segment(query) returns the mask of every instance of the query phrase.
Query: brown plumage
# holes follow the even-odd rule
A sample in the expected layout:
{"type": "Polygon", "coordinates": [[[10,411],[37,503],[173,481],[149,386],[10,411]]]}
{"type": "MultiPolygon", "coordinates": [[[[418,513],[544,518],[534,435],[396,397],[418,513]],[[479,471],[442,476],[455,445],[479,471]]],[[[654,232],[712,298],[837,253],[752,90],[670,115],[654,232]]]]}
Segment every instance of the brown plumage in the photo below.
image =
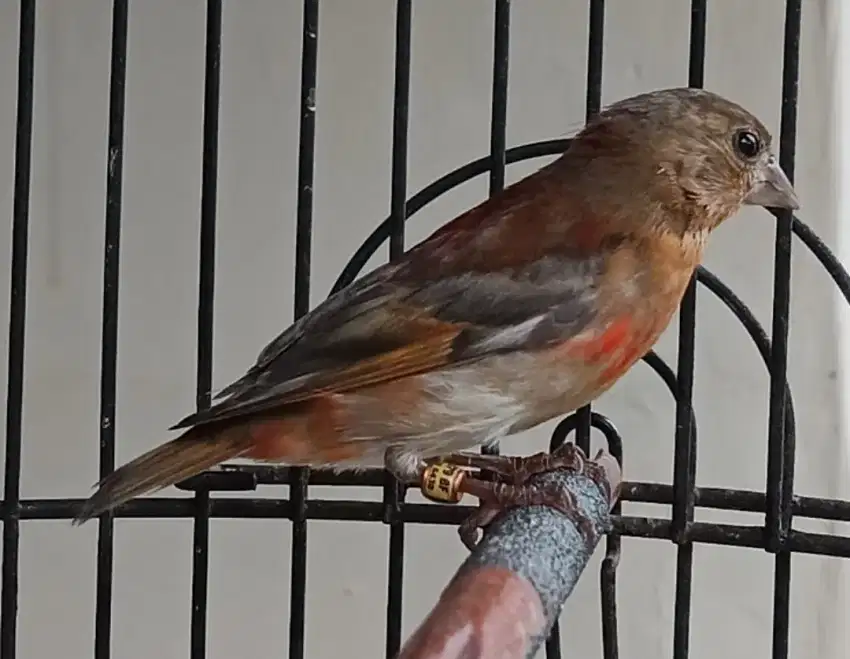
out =
{"type": "Polygon", "coordinates": [[[290,464],[352,468],[383,464],[409,482],[424,457],[439,456],[491,442],[578,408],[600,395],[649,350],[674,314],[711,231],[745,204],[796,208],[799,202],[771,152],[771,136],[762,123],[741,107],[707,91],[672,89],[643,94],[614,104],[583,128],[560,158],[443,226],[396,262],[379,267],[318,306],[272,341],[245,375],[222,391],[215,406],[188,416],[173,427],[185,433],[107,475],[79,513],[79,522],[143,493],[171,485],[229,458],[244,457],[290,464]]]}

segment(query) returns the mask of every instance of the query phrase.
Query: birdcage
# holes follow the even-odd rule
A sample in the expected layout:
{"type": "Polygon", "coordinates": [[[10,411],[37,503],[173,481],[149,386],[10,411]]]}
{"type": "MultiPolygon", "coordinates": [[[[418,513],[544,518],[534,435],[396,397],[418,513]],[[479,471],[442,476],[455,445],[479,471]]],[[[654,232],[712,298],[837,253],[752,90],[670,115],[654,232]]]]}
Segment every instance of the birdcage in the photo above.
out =
{"type": "MultiPolygon", "coordinates": [[[[53,619],[91,639],[97,659],[159,647],[163,656],[212,657],[257,650],[248,640],[264,624],[282,644],[265,648],[266,655],[330,656],[332,648],[311,646],[306,632],[349,648],[341,615],[327,603],[347,598],[381,630],[385,656],[395,656],[406,634],[402,603],[417,569],[407,565],[425,537],[457,524],[470,508],[414,501],[381,471],[337,474],[274,466],[228,465],[179,485],[182,492],[140,498],[102,516],[86,531],[68,525],[84,493],[68,485],[66,468],[94,478],[114,470],[126,427],[135,428],[134,452],[156,439],[141,434],[170,425],[162,416],[194,398],[198,407],[210,405],[214,352],[230,371],[247,364],[273,327],[303,314],[325,294],[348,284],[387,247],[390,260],[403,252],[423,214],[443,221],[472,200],[496,193],[519,171],[563,150],[569,130],[600,109],[607,86],[603,64],[616,40],[617,96],[653,85],[654,68],[682,72],[668,83],[745,89],[758,76],[769,80],[750,97],[776,109],[779,160],[794,177],[800,87],[817,94],[801,74],[801,39],[818,39],[828,3],[803,2],[613,2],[478,3],[348,2],[133,3],[123,0],[49,4],[23,0],[3,7],[0,44],[7,56],[5,113],[9,202],[9,321],[0,638],[2,658],[43,656],[50,644],[75,643],[51,632],[53,619]],[[351,587],[329,574],[318,594],[311,594],[310,561],[356,570],[360,559],[374,567],[351,587]],[[255,554],[257,524],[288,532],[271,551],[282,557],[274,573],[255,554]],[[231,532],[229,553],[216,555],[216,525],[226,520],[256,520],[231,532]],[[258,622],[238,612],[275,593],[276,614],[258,622]],[[168,640],[147,617],[177,616],[186,636],[168,640]],[[388,193],[357,208],[347,199],[362,185],[388,193]],[[360,240],[343,239],[350,216],[362,217],[360,240]],[[72,580],[59,586],[54,575],[33,591],[27,579],[62,572],[72,580]],[[235,637],[225,649],[209,638],[221,624],[235,637]],[[750,47],[770,51],[771,70],[751,60],[750,47]],[[25,461],[29,453],[44,457],[29,485],[25,461]],[[100,323],[94,333],[74,314],[67,304],[100,323]],[[559,129],[544,106],[555,104],[565,117],[559,129]],[[76,205],[64,203],[79,184],[88,186],[76,205]],[[163,130],[156,139],[143,113],[150,112],[163,130]],[[116,599],[142,601],[147,613],[118,604],[116,599]],[[361,525],[380,535],[345,539],[361,525]],[[333,176],[322,164],[346,152],[333,176]],[[79,610],[55,602],[73,591],[79,610]],[[34,529],[62,526],[56,541],[34,529]],[[178,263],[187,264],[180,281],[168,278],[178,263]],[[730,73],[707,81],[707,65],[730,73]],[[242,205],[258,193],[272,205],[242,205]],[[531,116],[512,137],[511,120],[531,116]],[[544,35],[549,13],[563,20],[544,35]],[[148,567],[121,558],[131,549],[148,567]],[[216,324],[224,303],[230,324],[216,324]],[[84,371],[100,391],[75,378],[84,371]],[[62,240],[88,246],[63,251],[62,240]],[[172,578],[180,592],[162,592],[172,578]],[[652,56],[634,54],[649,42],[652,56]],[[338,105],[336,120],[321,113],[338,105]],[[326,274],[311,276],[316,260],[326,274]],[[169,568],[154,565],[168,553],[169,568]]],[[[792,569],[803,554],[848,557],[850,542],[834,523],[850,520],[850,505],[836,496],[802,496],[794,470],[809,446],[839,445],[837,368],[814,345],[802,358],[825,368],[820,387],[804,393],[807,406],[833,396],[829,413],[803,409],[807,431],[823,427],[825,437],[797,439],[801,410],[789,372],[789,331],[809,307],[792,309],[792,256],[803,255],[807,290],[822,291],[811,313],[825,319],[831,295],[850,296],[849,276],[815,231],[805,201],[799,216],[779,211],[742,239],[725,238],[737,283],[754,276],[769,294],[754,311],[708,265],[698,271],[667,343],[676,361],[651,351],[639,368],[666,387],[665,445],[647,447],[635,440],[657,399],[618,399],[609,415],[604,404],[580,410],[549,430],[553,447],[572,436],[586,451],[597,434],[625,464],[627,482],[600,559],[598,600],[580,606],[600,623],[582,642],[607,658],[620,657],[623,615],[646,628],[664,624],[673,657],[703,656],[707,644],[691,640],[706,608],[693,612],[694,571],[702,545],[746,548],[774,589],[756,594],[760,608],[746,612],[771,634],[761,656],[788,657],[792,619],[792,569]],[[728,477],[697,485],[697,447],[706,452],[694,392],[699,387],[698,306],[727,312],[724,328],[751,341],[750,355],[729,351],[700,355],[716,362],[717,397],[743,396],[760,433],[750,437],[751,424],[709,405],[713,434],[726,433],[752,448],[727,457],[728,477]],[[640,551],[661,551],[672,582],[666,613],[641,609],[639,593],[618,591],[618,573],[631,567],[622,544],[632,538],[652,539],[640,551]],[[657,457],[656,480],[629,468],[643,451],[657,457]],[[764,235],[767,248],[749,251],[765,267],[752,276],[742,255],[764,235]],[[701,510],[749,513],[736,523],[699,515],[701,510]],[[746,394],[764,384],[762,405],[746,394]],[[800,519],[832,525],[802,530],[800,519]],[[762,486],[744,485],[761,468],[762,486]]],[[[546,645],[546,657],[559,657],[565,644],[556,625],[546,645]]],[[[733,635],[717,638],[711,652],[745,646],[733,635]]],[[[587,573],[573,602],[598,586],[587,573]]],[[[730,608],[743,584],[726,582],[730,608]]],[[[441,554],[447,577],[457,556],[441,554]]],[[[426,609],[440,582],[418,599],[426,609]]],[[[804,121],[816,121],[815,99],[804,121]]]]}

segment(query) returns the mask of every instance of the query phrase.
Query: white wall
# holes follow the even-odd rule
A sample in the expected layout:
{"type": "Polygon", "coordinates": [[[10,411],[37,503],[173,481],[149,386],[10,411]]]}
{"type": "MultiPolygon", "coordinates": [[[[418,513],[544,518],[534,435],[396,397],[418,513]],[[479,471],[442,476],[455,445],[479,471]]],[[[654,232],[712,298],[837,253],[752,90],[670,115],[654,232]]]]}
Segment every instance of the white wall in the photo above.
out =
{"type": "MultiPolygon", "coordinates": [[[[38,14],[22,497],[84,497],[97,474],[98,380],[111,3],[104,0],[39,3],[38,14]]],[[[205,6],[201,0],[131,2],[122,242],[117,456],[122,462],[167,437],[163,429],[193,408],[205,6]]],[[[248,367],[263,344],[291,321],[301,10],[296,0],[243,0],[225,3],[214,381],[221,387],[248,367]]],[[[313,303],[322,300],[346,259],[389,209],[394,8],[392,0],[327,1],[321,7],[316,159],[313,303]]],[[[411,99],[409,189],[412,193],[451,169],[488,153],[493,3],[415,2],[411,99]]],[[[696,398],[700,434],[698,484],[761,490],[765,479],[768,377],[738,322],[705,292],[699,298],[696,398]]],[[[208,657],[282,656],[287,652],[289,522],[213,520],[212,527],[208,657]]],[[[388,530],[379,524],[313,522],[309,526],[307,657],[382,656],[388,530]]],[[[187,656],[190,609],[191,521],[117,521],[113,653],[122,659],[187,656]]],[[[797,493],[838,497],[848,468],[834,456],[840,449],[835,292],[811,256],[795,244],[790,369],[798,420],[797,493]]],[[[538,0],[513,3],[508,145],[560,136],[583,122],[587,2],[538,0]]],[[[75,528],[64,522],[24,522],[21,537],[19,657],[92,656],[96,524],[75,528]]],[[[761,551],[700,546],[695,549],[692,658],[766,656],[770,645],[773,559],[761,551]]],[[[784,2],[776,0],[710,2],[706,86],[748,106],[778,133],[784,2]]],[[[681,0],[608,1],[603,101],[687,81],[689,3],[681,0]]],[[[803,217],[832,246],[838,241],[833,188],[832,43],[826,0],[808,0],[804,12],[797,176],[803,217]]],[[[669,542],[625,539],[619,575],[621,656],[667,657],[671,653],[675,547],[669,542]]],[[[625,434],[628,479],[671,482],[674,404],[657,378],[641,365],[597,405],[625,434]]],[[[836,558],[794,557],[791,655],[829,659],[847,656],[842,565],[836,558]]],[[[770,325],[773,223],[767,212],[750,209],[717,233],[706,262],[770,325]]],[[[452,528],[409,528],[404,611],[405,636],[417,625],[465,553],[452,528]]],[[[0,205],[11,215],[18,15],[17,2],[0,4],[0,205]]],[[[563,636],[572,656],[601,657],[597,566],[595,562],[567,605],[563,636]]],[[[410,224],[409,243],[487,195],[483,176],[423,210],[410,224]]],[[[10,220],[0,223],[0,324],[7,325],[10,220]]],[[[504,444],[505,451],[529,452],[545,445],[551,426],[504,444]]],[[[760,523],[759,515],[702,512],[697,519],[760,523]]],[[[675,361],[675,332],[667,332],[658,351],[675,361]]],[[[377,492],[327,492],[315,487],[313,495],[379,497],[377,492]]],[[[540,165],[542,161],[511,166],[509,182],[540,165]]],[[[668,515],[668,509],[629,505],[631,514],[668,515]]],[[[830,525],[797,522],[798,528],[830,532],[830,525]]],[[[260,494],[285,497],[285,487],[260,494]]]]}

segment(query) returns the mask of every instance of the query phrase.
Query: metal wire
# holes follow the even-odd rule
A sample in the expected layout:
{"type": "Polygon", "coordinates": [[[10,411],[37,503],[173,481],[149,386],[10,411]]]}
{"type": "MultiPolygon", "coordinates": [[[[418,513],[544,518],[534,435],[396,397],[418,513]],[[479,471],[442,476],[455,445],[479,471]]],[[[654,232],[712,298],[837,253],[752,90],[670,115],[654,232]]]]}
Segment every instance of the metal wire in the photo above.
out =
{"type": "Polygon", "coordinates": [[[24,372],[24,353],[26,318],[27,266],[33,109],[33,89],[35,26],[35,3],[31,0],[21,3],[17,101],[17,118],[15,148],[15,171],[13,207],[8,374],[6,416],[6,436],[4,482],[4,503],[11,508],[12,514],[4,518],[2,557],[2,589],[0,593],[0,651],[1,657],[14,657],[16,648],[16,628],[19,556],[19,516],[22,427],[24,372]]]}
{"type": "MultiPolygon", "coordinates": [[[[412,16],[412,0],[398,0],[396,10],[395,68],[393,110],[390,218],[389,253],[390,261],[399,258],[404,252],[405,225],[407,217],[407,156],[412,16]]],[[[402,625],[403,577],[405,542],[404,521],[399,514],[404,497],[404,489],[387,471],[385,475],[384,498],[384,523],[389,524],[389,539],[386,618],[385,625],[385,652],[388,657],[395,656],[402,644],[402,625]]]]}
{"type": "MultiPolygon", "coordinates": [[[[786,377],[792,235],[816,257],[850,304],[850,275],[808,226],[788,212],[777,214],[773,313],[770,337],[735,293],[706,268],[699,269],[684,299],[680,315],[678,359],[675,370],[652,351],[643,360],[664,381],[676,405],[673,484],[625,483],[622,500],[668,507],[670,518],[618,516],[601,566],[602,642],[605,659],[618,658],[616,575],[623,536],[665,539],[678,544],[672,656],[683,659],[688,656],[694,542],[760,548],[775,554],[772,657],[788,657],[791,554],[804,553],[850,557],[850,538],[792,530],[793,517],[850,522],[850,502],[793,495],[795,433],[794,408],[786,377]],[[770,374],[768,461],[765,492],[695,487],[697,421],[692,408],[696,297],[700,289],[722,300],[752,341],[770,374]],[[694,522],[696,507],[763,513],[764,526],[694,522]]],[[[309,519],[383,522],[389,529],[389,548],[385,651],[389,658],[400,648],[406,524],[457,524],[470,512],[470,508],[405,503],[403,490],[381,470],[347,475],[275,466],[228,466],[181,484],[194,498],[147,498],[128,503],[99,518],[96,593],[95,657],[107,659],[111,650],[113,518],[192,518],[194,523],[192,573],[191,657],[207,657],[206,642],[210,519],[227,518],[289,519],[292,523],[289,658],[303,659],[309,519]],[[382,502],[311,499],[307,488],[310,484],[384,488],[382,502]],[[210,493],[289,485],[289,499],[217,498],[210,493]]],[[[5,476],[4,496],[0,508],[3,525],[0,606],[0,657],[15,658],[20,521],[72,518],[79,499],[20,499],[26,289],[36,15],[34,0],[21,0],[13,215],[5,476]]],[[[352,255],[333,287],[334,292],[354,279],[372,255],[387,241],[391,260],[403,253],[406,221],[431,201],[473,177],[488,174],[490,195],[504,188],[507,164],[562,152],[569,140],[557,140],[506,148],[511,3],[507,0],[494,0],[490,154],[456,169],[408,198],[406,176],[413,2],[397,0],[389,215],[352,255]]],[[[114,469],[115,401],[125,76],[128,27],[128,0],[114,0],[109,108],[101,373],[100,474],[114,469]]],[[[220,60],[222,27],[222,0],[207,0],[197,351],[197,407],[209,406],[212,372],[220,60]]],[[[319,0],[303,0],[303,10],[295,277],[295,316],[309,309],[319,0]]],[[[786,0],[779,156],[782,167],[793,179],[802,0],[786,0]]],[[[605,0],[589,0],[586,93],[586,115],[591,117],[601,106],[605,0]]],[[[553,448],[574,432],[577,443],[588,450],[592,428],[600,432],[617,458],[622,460],[622,437],[611,421],[587,406],[562,421],[552,436],[553,448]]],[[[708,0],[691,0],[689,86],[703,85],[708,0]]],[[[557,625],[547,645],[547,657],[561,657],[557,625]]]]}
{"type": "MultiPolygon", "coordinates": [[[[313,184],[315,139],[315,117],[317,98],[317,69],[319,14],[319,0],[304,0],[303,12],[301,91],[301,117],[298,159],[298,190],[296,220],[295,265],[295,291],[294,314],[297,319],[309,310],[309,296],[312,238],[313,184]]],[[[307,548],[306,504],[308,492],[309,469],[292,469],[290,477],[290,496],[295,514],[293,520],[291,557],[289,655],[291,659],[301,659],[304,654],[304,637],[306,600],[307,548]]]]}
{"type": "MultiPolygon", "coordinates": [[[[601,104],[604,45],[604,28],[605,0],[589,0],[588,15],[588,44],[585,107],[585,118],[589,119],[599,112],[601,104]]],[[[586,453],[590,453],[591,425],[593,416],[592,405],[588,404],[575,412],[575,442],[586,453]]],[[[545,645],[546,655],[549,659],[561,659],[560,626],[556,620],[545,645]]],[[[565,440],[567,435],[560,437],[556,432],[551,445],[552,449],[565,440]]],[[[615,588],[613,581],[605,584],[606,589],[610,592],[615,588]]],[[[614,579],[615,575],[611,573],[608,579],[614,579]]],[[[610,541],[607,546],[610,551],[610,541]]],[[[603,621],[605,616],[603,610],[603,621]]]]}
{"type": "MultiPolygon", "coordinates": [[[[106,186],[106,209],[104,251],[101,353],[100,418],[100,446],[99,474],[102,479],[115,468],[115,434],[117,421],[115,412],[118,339],[119,265],[121,227],[126,60],[128,27],[128,0],[115,0],[113,6],[111,71],[109,86],[109,105],[106,186]]],[[[110,656],[114,538],[113,515],[105,512],[99,519],[97,554],[95,645],[95,659],[106,659],[110,656]]]]}
{"type": "MultiPolygon", "coordinates": [[[[196,401],[198,409],[208,408],[211,403],[215,274],[216,204],[218,160],[218,140],[222,14],[222,0],[208,0],[206,21],[205,70],[203,117],[203,139],[198,303],[196,401]]],[[[195,492],[192,563],[190,653],[192,659],[201,659],[206,656],[206,635],[209,559],[209,489],[198,488],[195,492]]]]}

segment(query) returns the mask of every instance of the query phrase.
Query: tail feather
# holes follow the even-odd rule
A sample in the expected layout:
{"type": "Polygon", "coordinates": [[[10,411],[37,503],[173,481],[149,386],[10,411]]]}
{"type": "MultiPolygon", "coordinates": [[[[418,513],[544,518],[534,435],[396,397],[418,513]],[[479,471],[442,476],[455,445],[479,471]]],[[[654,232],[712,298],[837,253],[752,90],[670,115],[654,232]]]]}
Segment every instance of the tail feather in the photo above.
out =
{"type": "Polygon", "coordinates": [[[251,448],[250,434],[243,432],[225,431],[215,435],[203,434],[197,429],[192,429],[176,439],[155,448],[109,474],[98,483],[96,492],[84,502],[73,522],[78,525],[129,500],[146,493],[154,492],[196,475],[226,460],[240,456],[251,448]]]}

